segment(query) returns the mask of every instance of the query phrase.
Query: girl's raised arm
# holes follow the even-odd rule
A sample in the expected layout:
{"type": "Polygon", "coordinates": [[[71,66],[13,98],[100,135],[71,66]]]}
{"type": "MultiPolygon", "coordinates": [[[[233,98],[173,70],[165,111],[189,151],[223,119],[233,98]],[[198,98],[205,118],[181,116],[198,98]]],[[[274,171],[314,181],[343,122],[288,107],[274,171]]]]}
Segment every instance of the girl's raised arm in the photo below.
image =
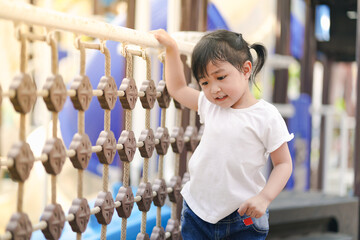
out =
{"type": "Polygon", "coordinates": [[[186,107],[191,109],[197,111],[198,107],[198,103],[199,91],[195,89],[188,87],[185,78],[182,62],[180,58],[180,54],[176,43],[174,39],[163,29],[152,31],[152,32],[157,40],[166,48],[165,65],[165,69],[166,83],[167,89],[170,95],[174,98],[180,103],[186,107]]]}

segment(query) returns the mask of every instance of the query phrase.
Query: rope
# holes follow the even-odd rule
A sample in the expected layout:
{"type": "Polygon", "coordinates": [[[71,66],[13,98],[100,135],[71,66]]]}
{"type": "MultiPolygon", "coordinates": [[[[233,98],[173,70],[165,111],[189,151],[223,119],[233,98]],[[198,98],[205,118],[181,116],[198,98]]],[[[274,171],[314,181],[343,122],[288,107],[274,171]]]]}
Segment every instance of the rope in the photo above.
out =
{"type": "Polygon", "coordinates": [[[53,126],[52,130],[53,138],[56,138],[57,136],[57,129],[58,117],[58,113],[56,112],[52,112],[53,126]]]}
{"type": "Polygon", "coordinates": [[[127,220],[126,218],[122,218],[121,231],[121,240],[126,240],[126,232],[127,220]]]}
{"type": "Polygon", "coordinates": [[[106,237],[107,225],[102,225],[101,228],[101,240],[106,240],[106,237]]]}
{"type": "Polygon", "coordinates": [[[107,164],[103,164],[103,191],[106,192],[108,191],[108,186],[109,182],[108,184],[109,174],[109,165],[107,164]]]}
{"type": "Polygon", "coordinates": [[[86,61],[85,48],[83,44],[81,43],[80,39],[78,39],[79,47],[78,45],[80,52],[80,75],[83,76],[85,75],[85,67],[86,61]]]}
{"type": "Polygon", "coordinates": [[[23,202],[24,186],[24,182],[18,182],[18,191],[17,206],[17,210],[20,214],[23,210],[23,202]]]}
{"type": "Polygon", "coordinates": [[[48,34],[49,40],[48,44],[50,44],[51,48],[51,70],[53,75],[59,74],[58,73],[58,53],[56,41],[55,41],[53,36],[53,32],[52,32],[48,34]]]}
{"type": "Polygon", "coordinates": [[[51,175],[51,194],[52,192],[51,197],[51,202],[52,204],[56,204],[56,175],[51,175]]]}
{"type": "Polygon", "coordinates": [[[26,38],[23,33],[22,35],[20,32],[20,41],[21,45],[20,56],[20,70],[23,74],[24,73],[26,72],[27,64],[27,49],[26,38]]]}
{"type": "Polygon", "coordinates": [[[157,207],[156,223],[157,228],[158,227],[161,227],[161,207],[157,207]]]}
{"type": "Polygon", "coordinates": [[[111,117],[111,110],[106,109],[105,111],[104,109],[104,130],[106,131],[110,131],[111,117]]]}
{"type": "Polygon", "coordinates": [[[78,169],[78,178],[77,193],[78,198],[82,198],[83,196],[83,171],[82,169],[78,169]]]}
{"type": "Polygon", "coordinates": [[[109,77],[111,74],[111,60],[110,53],[108,48],[104,47],[105,63],[105,76],[109,77]]]}
{"type": "Polygon", "coordinates": [[[25,142],[26,138],[25,134],[26,130],[26,114],[20,114],[20,129],[19,136],[20,140],[25,142]]]}
{"type": "Polygon", "coordinates": [[[80,134],[84,134],[85,132],[85,112],[80,110],[79,112],[78,110],[78,133],[80,134]]]}

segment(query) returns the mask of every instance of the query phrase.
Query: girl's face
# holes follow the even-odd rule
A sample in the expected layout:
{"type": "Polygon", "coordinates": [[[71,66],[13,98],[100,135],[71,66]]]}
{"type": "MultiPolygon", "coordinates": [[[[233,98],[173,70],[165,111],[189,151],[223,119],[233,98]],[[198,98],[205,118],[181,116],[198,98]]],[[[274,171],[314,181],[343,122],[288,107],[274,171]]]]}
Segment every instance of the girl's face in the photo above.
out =
{"type": "Polygon", "coordinates": [[[226,108],[243,108],[251,106],[256,101],[250,91],[248,83],[251,71],[252,66],[250,61],[246,61],[243,66],[241,72],[231,64],[225,61],[218,61],[214,64],[211,62],[209,62],[206,68],[208,75],[203,78],[199,80],[200,85],[207,99],[211,102],[221,107],[226,108]]]}

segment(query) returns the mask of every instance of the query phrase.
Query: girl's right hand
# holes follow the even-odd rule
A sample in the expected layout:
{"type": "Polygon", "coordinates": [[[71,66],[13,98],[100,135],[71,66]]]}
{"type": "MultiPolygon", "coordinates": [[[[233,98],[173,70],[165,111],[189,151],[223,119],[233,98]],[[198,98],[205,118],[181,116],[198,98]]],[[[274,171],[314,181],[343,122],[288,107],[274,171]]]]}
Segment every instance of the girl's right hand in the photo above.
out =
{"type": "Polygon", "coordinates": [[[177,48],[177,45],[175,40],[163,29],[159,29],[157,30],[151,31],[150,33],[154,34],[154,36],[159,42],[162,45],[168,50],[172,49],[177,48]]]}

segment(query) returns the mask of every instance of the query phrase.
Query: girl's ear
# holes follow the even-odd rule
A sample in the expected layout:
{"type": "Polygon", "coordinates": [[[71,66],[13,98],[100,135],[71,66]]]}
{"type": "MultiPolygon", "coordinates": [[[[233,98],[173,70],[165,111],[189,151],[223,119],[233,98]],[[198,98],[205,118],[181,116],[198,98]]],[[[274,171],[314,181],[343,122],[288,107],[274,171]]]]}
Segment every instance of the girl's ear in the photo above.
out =
{"type": "Polygon", "coordinates": [[[249,78],[252,72],[252,65],[250,61],[248,59],[243,65],[242,70],[244,74],[247,78],[249,78]]]}

